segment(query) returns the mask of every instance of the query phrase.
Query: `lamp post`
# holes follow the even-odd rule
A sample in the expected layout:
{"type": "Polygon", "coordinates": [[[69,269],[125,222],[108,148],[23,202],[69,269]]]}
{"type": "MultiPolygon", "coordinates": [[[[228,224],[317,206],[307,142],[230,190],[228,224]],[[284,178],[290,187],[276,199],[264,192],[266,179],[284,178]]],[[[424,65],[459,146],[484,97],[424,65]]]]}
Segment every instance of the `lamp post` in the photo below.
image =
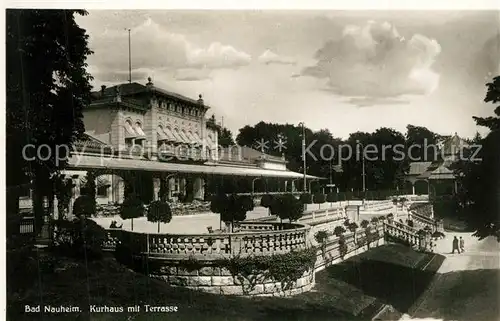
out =
{"type": "Polygon", "coordinates": [[[364,146],[363,144],[358,142],[358,145],[361,145],[362,149],[363,147],[362,156],[362,189],[363,195],[362,204],[364,207],[365,203],[366,185],[365,176],[366,178],[365,167],[364,150],[364,146]]]}
{"type": "Polygon", "coordinates": [[[305,193],[307,192],[306,169],[306,158],[305,151],[306,147],[305,132],[305,124],[302,122],[301,121],[298,125],[302,127],[302,148],[303,168],[303,192],[305,193]]]}

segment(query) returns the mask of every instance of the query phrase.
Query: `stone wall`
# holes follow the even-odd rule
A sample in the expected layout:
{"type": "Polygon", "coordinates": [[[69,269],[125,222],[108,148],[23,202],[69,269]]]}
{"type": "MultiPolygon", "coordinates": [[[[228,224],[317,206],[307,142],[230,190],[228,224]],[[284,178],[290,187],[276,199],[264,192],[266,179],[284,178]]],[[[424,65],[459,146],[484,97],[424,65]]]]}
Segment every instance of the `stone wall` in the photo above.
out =
{"type": "MultiPolygon", "coordinates": [[[[194,270],[188,271],[180,266],[178,262],[170,262],[164,265],[150,274],[151,277],[162,280],[171,285],[187,288],[208,293],[225,295],[266,296],[289,296],[309,291],[314,285],[314,274],[311,270],[305,273],[290,287],[284,290],[280,282],[273,282],[273,280],[265,279],[261,276],[253,276],[247,279],[231,275],[230,271],[224,268],[210,266],[210,261],[205,261],[206,266],[194,270]]],[[[150,267],[152,262],[150,258],[150,267]]]]}

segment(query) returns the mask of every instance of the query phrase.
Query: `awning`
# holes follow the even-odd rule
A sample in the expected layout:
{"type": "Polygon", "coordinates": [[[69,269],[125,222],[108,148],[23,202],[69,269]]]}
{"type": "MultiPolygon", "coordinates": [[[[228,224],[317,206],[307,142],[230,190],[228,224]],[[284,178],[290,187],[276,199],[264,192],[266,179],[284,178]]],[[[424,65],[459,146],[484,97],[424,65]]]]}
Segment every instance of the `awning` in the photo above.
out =
{"type": "Polygon", "coordinates": [[[164,132],[166,136],[168,141],[172,141],[172,142],[176,140],[176,139],[172,132],[170,128],[166,127],[164,130],[164,132]]]}
{"type": "Polygon", "coordinates": [[[185,143],[190,143],[192,142],[190,138],[186,135],[185,131],[181,130],[180,129],[179,133],[182,139],[185,143]]]}
{"type": "MultiPolygon", "coordinates": [[[[68,162],[68,167],[75,169],[105,169],[128,170],[153,171],[157,172],[184,173],[197,173],[209,175],[227,175],[257,177],[275,177],[297,179],[303,178],[303,174],[285,170],[270,170],[254,167],[242,167],[214,165],[196,165],[164,162],[141,160],[136,159],[108,158],[100,156],[93,156],[76,154],[71,157],[68,162]]],[[[306,178],[313,179],[318,179],[318,177],[307,175],[306,178]]]]}
{"type": "Polygon", "coordinates": [[[137,137],[137,133],[136,132],[133,128],[129,122],[125,122],[124,129],[125,127],[125,138],[133,138],[137,137]]]}
{"type": "Polygon", "coordinates": [[[188,131],[187,133],[186,131],[186,134],[190,140],[191,143],[200,145],[201,147],[202,143],[201,140],[197,139],[197,138],[192,132],[188,131]]]}
{"type": "Polygon", "coordinates": [[[162,127],[158,127],[157,130],[157,141],[168,141],[168,138],[162,127]]]}
{"type": "Polygon", "coordinates": [[[172,131],[173,137],[174,135],[175,141],[176,141],[181,143],[185,141],[183,139],[180,135],[178,130],[177,129],[173,129],[172,131]]]}
{"type": "Polygon", "coordinates": [[[145,134],[140,126],[136,125],[134,128],[134,129],[137,134],[136,140],[137,139],[146,139],[146,135],[145,134]]]}

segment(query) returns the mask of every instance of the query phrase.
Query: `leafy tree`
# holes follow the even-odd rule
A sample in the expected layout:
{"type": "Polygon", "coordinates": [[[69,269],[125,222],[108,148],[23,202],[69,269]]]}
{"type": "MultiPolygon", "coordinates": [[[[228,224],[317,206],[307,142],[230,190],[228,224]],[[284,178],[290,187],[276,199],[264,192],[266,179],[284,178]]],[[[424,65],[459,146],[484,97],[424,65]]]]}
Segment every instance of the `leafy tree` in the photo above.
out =
{"type": "Polygon", "coordinates": [[[325,194],[321,193],[316,193],[314,196],[314,203],[319,205],[319,209],[321,206],[321,204],[325,203],[326,199],[325,194]]]}
{"type": "Polygon", "coordinates": [[[90,103],[91,77],[86,71],[86,58],[92,53],[88,47],[88,34],[75,23],[75,16],[87,14],[82,10],[23,10],[6,10],[6,72],[7,96],[6,113],[7,173],[8,213],[16,213],[19,194],[15,186],[21,182],[33,179],[33,209],[36,220],[35,228],[39,231],[43,220],[43,199],[53,192],[50,177],[55,173],[66,166],[68,153],[72,148],[72,143],[81,137],[84,131],[82,116],[82,108],[90,103]],[[36,157],[36,150],[43,145],[48,146],[51,152],[48,159],[36,157]],[[33,144],[35,148],[28,148],[23,156],[23,148],[29,144],[33,144]],[[67,146],[68,148],[56,148],[56,146],[67,146]],[[56,160],[56,149],[58,153],[56,160]]]}
{"type": "Polygon", "coordinates": [[[131,219],[131,229],[133,232],[133,219],[144,216],[144,210],[145,212],[144,203],[140,199],[135,196],[135,194],[130,194],[124,201],[121,206],[120,217],[124,220],[131,219]]]}
{"type": "Polygon", "coordinates": [[[295,197],[294,195],[290,194],[285,194],[273,198],[273,200],[270,208],[272,214],[277,215],[282,222],[285,218],[292,222],[299,220],[303,215],[304,209],[302,202],[295,197]]]}
{"type": "Polygon", "coordinates": [[[343,226],[336,226],[334,229],[334,234],[338,237],[347,231],[345,229],[343,226]]]}
{"type": "Polygon", "coordinates": [[[154,201],[150,203],[147,215],[147,220],[151,222],[157,222],[158,224],[158,233],[160,233],[160,223],[168,223],[171,221],[172,217],[172,212],[170,206],[167,202],[158,201],[154,201]]]}
{"type": "Polygon", "coordinates": [[[244,221],[246,218],[246,214],[248,210],[248,205],[244,200],[244,198],[233,193],[224,200],[228,203],[222,206],[221,219],[226,223],[230,222],[232,231],[234,231],[234,223],[244,221]]]}
{"type": "MultiPolygon", "coordinates": [[[[474,235],[482,239],[489,236],[495,236],[500,243],[500,154],[499,148],[500,144],[500,105],[494,109],[494,116],[487,117],[483,118],[479,117],[474,117],[477,125],[489,128],[490,131],[487,136],[481,139],[481,147],[475,156],[476,150],[467,150],[465,159],[456,164],[454,169],[455,173],[459,180],[461,190],[459,192],[460,204],[464,212],[464,216],[469,226],[476,231],[474,235]]],[[[496,104],[500,102],[500,76],[496,76],[491,83],[487,83],[487,91],[485,102],[496,104]]]]}
{"type": "Polygon", "coordinates": [[[73,214],[78,217],[80,217],[87,218],[92,216],[96,211],[96,204],[95,199],[88,195],[82,195],[76,199],[73,206],[73,214]]]}

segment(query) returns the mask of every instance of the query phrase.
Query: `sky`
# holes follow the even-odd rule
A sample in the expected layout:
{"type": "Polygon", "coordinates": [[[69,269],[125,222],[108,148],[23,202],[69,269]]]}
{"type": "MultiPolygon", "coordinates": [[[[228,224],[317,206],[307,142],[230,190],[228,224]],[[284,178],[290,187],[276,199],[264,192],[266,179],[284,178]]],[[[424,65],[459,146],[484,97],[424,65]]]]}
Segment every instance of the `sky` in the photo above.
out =
{"type": "Polygon", "coordinates": [[[95,53],[88,58],[88,70],[94,78],[93,84],[96,89],[103,84],[108,86],[128,81],[128,28],[131,35],[132,81],[145,84],[150,76],[155,86],[195,98],[201,93],[206,104],[210,106],[209,115],[213,114],[236,135],[242,126],[255,124],[261,121],[296,124],[303,122],[313,130],[328,129],[335,137],[346,138],[351,132],[362,131],[371,132],[381,127],[390,127],[404,133],[408,124],[424,126],[442,135],[457,133],[464,137],[472,137],[477,131],[484,133],[484,129],[476,126],[472,116],[492,116],[494,106],[483,102],[486,91],[485,84],[500,73],[500,17],[498,11],[264,11],[226,11],[98,10],[76,20],[89,33],[89,46],[95,53]]]}

